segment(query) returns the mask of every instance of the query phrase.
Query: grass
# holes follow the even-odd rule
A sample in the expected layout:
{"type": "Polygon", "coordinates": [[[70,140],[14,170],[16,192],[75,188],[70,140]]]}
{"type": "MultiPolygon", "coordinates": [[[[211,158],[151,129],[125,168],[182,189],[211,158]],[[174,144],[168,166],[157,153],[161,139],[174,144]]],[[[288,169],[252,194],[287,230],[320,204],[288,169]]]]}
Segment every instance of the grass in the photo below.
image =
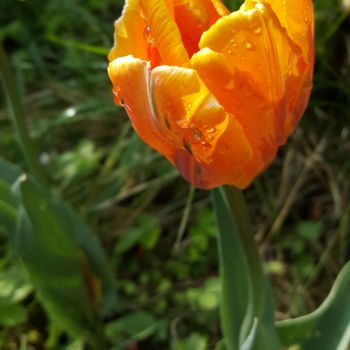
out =
{"type": "MultiPolygon", "coordinates": [[[[112,45],[112,22],[119,16],[122,5],[121,1],[24,1],[2,0],[0,7],[0,38],[9,56],[31,134],[37,140],[41,166],[52,187],[81,213],[103,242],[118,283],[118,307],[104,321],[104,333],[110,347],[114,349],[212,349],[219,339],[217,259],[214,221],[208,192],[191,189],[168,163],[142,143],[132,130],[124,112],[113,104],[106,68],[105,54],[112,45]]],[[[272,165],[246,192],[260,250],[273,281],[277,304],[277,318],[282,319],[310,312],[325,298],[340,268],[350,257],[349,237],[350,119],[350,28],[349,15],[338,1],[316,0],[316,62],[314,87],[310,104],[300,125],[272,165]]],[[[22,294],[15,298],[13,310],[7,310],[9,317],[0,317],[0,348],[5,350],[20,349],[46,349],[51,344],[54,349],[84,349],[84,344],[55,331],[17,260],[4,233],[0,231],[0,297],[5,298],[7,288],[13,287],[22,294]]],[[[0,155],[25,168],[25,163],[13,132],[3,94],[0,94],[0,155]]]]}

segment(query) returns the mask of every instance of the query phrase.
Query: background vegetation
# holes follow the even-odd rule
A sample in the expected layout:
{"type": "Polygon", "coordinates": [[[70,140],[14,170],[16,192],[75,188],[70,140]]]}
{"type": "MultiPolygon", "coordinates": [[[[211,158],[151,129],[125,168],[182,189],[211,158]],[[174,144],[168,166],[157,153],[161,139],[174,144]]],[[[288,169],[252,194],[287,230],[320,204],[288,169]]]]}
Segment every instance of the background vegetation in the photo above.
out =
{"type": "MultiPolygon", "coordinates": [[[[106,55],[112,45],[113,21],[121,14],[122,0],[61,0],[39,1],[0,0],[0,40],[9,56],[32,135],[38,140],[40,163],[54,191],[72,205],[86,220],[105,248],[116,282],[117,300],[104,316],[100,336],[108,349],[147,349],[198,350],[213,349],[220,338],[218,307],[219,287],[215,227],[209,192],[191,189],[167,162],[141,142],[131,128],[124,111],[113,104],[111,89],[106,72],[106,55]]],[[[350,257],[349,239],[350,117],[350,1],[315,0],[317,37],[316,48],[317,57],[313,93],[309,107],[298,129],[281,150],[275,162],[246,192],[261,252],[273,281],[279,320],[312,311],[324,299],[341,267],[350,257]]],[[[0,222],[0,349],[86,349],[83,339],[70,337],[55,326],[47,314],[26,272],[12,248],[11,241],[0,222]]],[[[9,118],[4,94],[0,94],[0,155],[27,170],[9,118]]]]}

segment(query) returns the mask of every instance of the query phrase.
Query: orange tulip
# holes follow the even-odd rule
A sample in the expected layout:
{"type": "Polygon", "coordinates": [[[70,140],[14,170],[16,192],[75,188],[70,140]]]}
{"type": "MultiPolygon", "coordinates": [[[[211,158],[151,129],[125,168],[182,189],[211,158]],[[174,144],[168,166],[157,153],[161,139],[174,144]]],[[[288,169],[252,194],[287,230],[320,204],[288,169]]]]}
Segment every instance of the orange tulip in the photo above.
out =
{"type": "Polygon", "coordinates": [[[135,130],[144,141],[174,164],[188,181],[200,188],[211,188],[226,184],[231,184],[243,189],[272,162],[280,145],[285,143],[287,136],[292,132],[305,110],[311,90],[314,59],[312,0],[246,0],[239,10],[231,14],[219,0],[127,0],[122,15],[115,23],[115,44],[110,53],[108,70],[117,104],[123,105],[131,120],[135,130]]]}

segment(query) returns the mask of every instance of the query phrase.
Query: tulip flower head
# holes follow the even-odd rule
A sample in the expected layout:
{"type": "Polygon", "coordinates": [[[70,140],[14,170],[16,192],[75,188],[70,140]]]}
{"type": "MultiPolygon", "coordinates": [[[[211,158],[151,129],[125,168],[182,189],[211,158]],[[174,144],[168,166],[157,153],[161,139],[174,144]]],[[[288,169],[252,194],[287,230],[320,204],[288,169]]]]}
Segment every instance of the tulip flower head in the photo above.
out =
{"type": "Polygon", "coordinates": [[[284,144],[289,134],[293,131],[303,114],[308,102],[311,89],[314,59],[313,9],[311,0],[246,0],[238,11],[230,13],[220,0],[126,0],[122,15],[115,23],[115,44],[110,52],[108,72],[112,83],[116,104],[124,106],[135,130],[144,141],[163,155],[178,168],[183,177],[197,187],[207,189],[227,184],[243,189],[272,162],[280,145],[284,144]]]}

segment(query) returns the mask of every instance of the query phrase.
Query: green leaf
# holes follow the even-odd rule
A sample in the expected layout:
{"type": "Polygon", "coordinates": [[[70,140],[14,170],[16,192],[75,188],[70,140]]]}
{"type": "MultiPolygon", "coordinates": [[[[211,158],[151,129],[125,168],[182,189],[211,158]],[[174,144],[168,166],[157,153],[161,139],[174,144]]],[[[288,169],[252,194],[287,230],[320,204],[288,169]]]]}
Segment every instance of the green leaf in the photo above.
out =
{"type": "Polygon", "coordinates": [[[294,347],[299,350],[347,350],[350,343],[350,261],[342,270],[337,278],[331,291],[326,299],[320,307],[315,311],[305,316],[289,320],[283,321],[277,323],[278,331],[284,346],[289,347],[294,347]]]}
{"type": "Polygon", "coordinates": [[[82,336],[94,331],[98,328],[101,287],[103,296],[109,295],[112,277],[102,250],[96,239],[92,236],[85,223],[68,206],[47,194],[43,189],[28,177],[23,176],[18,183],[16,188],[20,204],[19,222],[16,240],[16,248],[44,305],[52,318],[56,320],[62,328],[75,335],[82,336]]]}
{"type": "Polygon", "coordinates": [[[17,267],[12,267],[0,273],[0,298],[8,300],[7,303],[14,303],[19,302],[25,299],[32,291],[32,286],[27,279],[26,275],[24,274],[23,270],[17,267]]]}
{"type": "Polygon", "coordinates": [[[112,341],[119,340],[126,336],[129,341],[140,341],[147,338],[153,334],[157,331],[159,326],[159,322],[155,319],[153,315],[145,311],[141,310],[129,314],[121,318],[116,321],[110,323],[106,328],[106,334],[108,338],[112,341]]]}
{"type": "Polygon", "coordinates": [[[17,219],[17,210],[10,205],[0,199],[0,226],[3,225],[6,229],[10,238],[11,235],[11,231],[12,233],[14,231],[17,219]]]}
{"type": "Polygon", "coordinates": [[[259,320],[255,319],[253,326],[248,336],[240,348],[240,350],[250,350],[254,349],[257,337],[258,321],[259,320]]]}
{"type": "Polygon", "coordinates": [[[0,157],[0,226],[3,226],[6,230],[10,239],[12,239],[12,232],[14,231],[17,219],[17,201],[11,189],[13,184],[20,175],[21,171],[18,167],[12,164],[6,160],[0,157]]]}
{"type": "Polygon", "coordinates": [[[26,310],[19,304],[11,303],[9,303],[7,299],[4,299],[0,298],[0,325],[6,327],[11,327],[19,325],[25,322],[27,318],[26,310]]]}
{"type": "Polygon", "coordinates": [[[204,350],[208,349],[208,346],[207,339],[203,336],[197,333],[192,333],[190,336],[184,339],[178,340],[173,341],[172,346],[172,350],[204,350]]]}
{"type": "Polygon", "coordinates": [[[119,240],[114,251],[118,254],[124,253],[135,246],[135,245],[139,244],[146,249],[151,250],[157,243],[160,236],[161,231],[159,225],[155,219],[151,215],[142,214],[138,218],[135,226],[128,229],[124,231],[119,240]]]}
{"type": "Polygon", "coordinates": [[[220,263],[220,272],[222,283],[221,320],[226,346],[230,350],[239,349],[249,336],[255,322],[257,322],[256,339],[252,350],[279,349],[279,340],[274,327],[274,309],[270,287],[264,274],[251,228],[244,199],[241,192],[230,187],[212,190],[214,206],[218,228],[218,236],[220,263]]]}
{"type": "Polygon", "coordinates": [[[4,159],[5,158],[0,157],[0,179],[10,184],[14,183],[19,176],[21,175],[22,171],[16,166],[4,159]]]}

